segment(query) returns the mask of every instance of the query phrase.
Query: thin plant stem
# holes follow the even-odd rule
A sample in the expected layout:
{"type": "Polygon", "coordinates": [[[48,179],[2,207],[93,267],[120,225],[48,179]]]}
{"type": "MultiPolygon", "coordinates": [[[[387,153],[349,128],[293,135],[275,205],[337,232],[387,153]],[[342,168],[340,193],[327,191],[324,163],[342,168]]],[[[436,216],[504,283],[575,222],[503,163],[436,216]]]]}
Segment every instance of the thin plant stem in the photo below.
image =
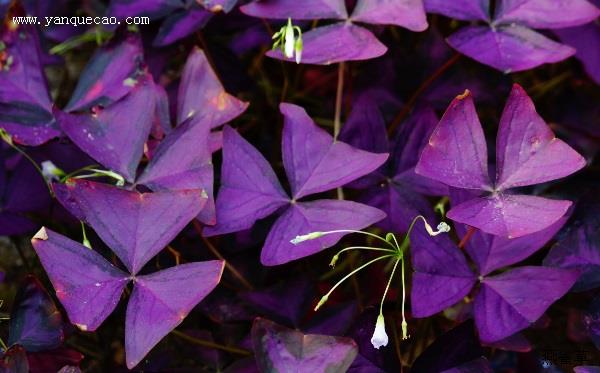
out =
{"type": "Polygon", "coordinates": [[[463,249],[465,246],[469,241],[475,232],[477,228],[470,226],[469,227],[466,234],[465,235],[461,240],[458,245],[459,249],[463,249]]]}
{"type": "Polygon", "coordinates": [[[180,338],[197,345],[209,348],[217,349],[235,354],[246,356],[251,356],[252,352],[245,349],[223,345],[210,341],[200,339],[196,338],[177,330],[173,330],[172,333],[180,338]]]}
{"type": "Polygon", "coordinates": [[[400,260],[404,260],[402,259],[396,259],[390,276],[381,301],[380,306],[380,312],[378,313],[382,314],[383,312],[383,305],[389,289],[396,270],[398,264],[400,260]]]}
{"type": "Polygon", "coordinates": [[[334,126],[334,140],[337,140],[341,127],[341,117],[343,94],[344,80],[345,62],[341,61],[338,66],[338,77],[337,84],[335,105],[334,126]]]}
{"type": "MultiPolygon", "coordinates": [[[[394,255],[385,255],[376,258],[362,265],[355,269],[345,276],[332,287],[322,298],[323,299],[327,299],[333,292],[336,288],[340,286],[343,282],[356,273],[367,267],[372,264],[380,260],[396,256],[394,255]]],[[[315,307],[315,312],[320,306],[321,302],[319,302],[320,304],[315,307]]]]}
{"type": "Polygon", "coordinates": [[[219,259],[225,261],[225,268],[232,273],[232,275],[238,279],[243,286],[250,290],[254,290],[254,288],[236,268],[227,261],[225,259],[220,253],[216,247],[202,234],[202,228],[200,224],[197,220],[193,220],[193,225],[198,234],[202,240],[211,252],[219,259]]]}
{"type": "Polygon", "coordinates": [[[54,197],[54,194],[50,185],[46,180],[46,178],[45,178],[42,170],[35,160],[28,155],[25,151],[21,149],[13,143],[12,142],[5,141],[8,145],[19,153],[23,156],[31,163],[42,178],[48,190],[51,197],[54,197]]]}
{"type": "Polygon", "coordinates": [[[385,243],[390,246],[394,249],[396,249],[392,244],[381,237],[375,234],[369,232],[356,230],[334,230],[330,231],[320,232],[323,236],[324,235],[339,233],[357,233],[366,235],[377,239],[385,243]]]}
{"type": "Polygon", "coordinates": [[[403,121],[410,112],[412,108],[421,94],[436,80],[447,70],[459,60],[461,55],[459,53],[455,53],[452,57],[441,66],[422,83],[413,94],[398,114],[393,120],[388,129],[388,134],[392,134],[395,130],[403,121]]]}
{"type": "Polygon", "coordinates": [[[344,252],[352,250],[362,250],[381,251],[395,253],[396,251],[390,249],[361,246],[353,246],[342,249],[333,256],[337,256],[344,252]]]}
{"type": "Polygon", "coordinates": [[[395,344],[394,342],[395,351],[396,355],[401,366],[401,368],[403,364],[402,353],[401,355],[400,344],[400,340],[398,336],[397,325],[395,317],[394,317],[393,321],[394,319],[393,327],[391,328],[394,339],[395,344]]]}
{"type": "Polygon", "coordinates": [[[405,280],[405,268],[404,257],[403,257],[399,260],[402,261],[401,271],[402,291],[402,307],[401,311],[403,323],[405,323],[406,322],[405,317],[406,289],[405,280]]]}
{"type": "Polygon", "coordinates": [[[181,259],[181,253],[170,246],[167,246],[167,250],[172,254],[175,260],[176,266],[180,265],[181,259]]]}
{"type": "Polygon", "coordinates": [[[8,347],[5,342],[4,342],[2,338],[0,338],[0,346],[4,351],[8,351],[8,347]]]}
{"type": "Polygon", "coordinates": [[[100,167],[98,164],[92,164],[94,165],[89,165],[76,170],[68,174],[67,174],[60,179],[61,182],[65,182],[65,181],[81,172],[93,169],[100,167]]]}
{"type": "MultiPolygon", "coordinates": [[[[334,141],[337,141],[338,136],[340,132],[341,126],[341,115],[343,98],[344,78],[345,62],[343,61],[338,64],[338,77],[337,84],[335,105],[334,124],[334,141]]],[[[343,187],[339,187],[336,189],[337,193],[337,200],[343,200],[344,198],[343,187]]]]}

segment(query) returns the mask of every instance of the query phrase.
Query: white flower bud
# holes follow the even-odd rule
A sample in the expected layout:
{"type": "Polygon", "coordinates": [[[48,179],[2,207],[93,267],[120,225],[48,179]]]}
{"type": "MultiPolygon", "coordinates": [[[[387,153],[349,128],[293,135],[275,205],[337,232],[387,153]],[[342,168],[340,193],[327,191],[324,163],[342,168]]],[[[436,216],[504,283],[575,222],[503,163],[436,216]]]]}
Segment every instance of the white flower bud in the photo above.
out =
{"type": "Polygon", "coordinates": [[[382,346],[387,346],[388,342],[388,336],[385,330],[385,321],[383,315],[379,313],[373,335],[371,339],[371,342],[374,348],[378,349],[382,346]]]}
{"type": "Polygon", "coordinates": [[[291,58],[294,56],[295,42],[294,30],[292,25],[291,23],[291,19],[288,19],[288,24],[286,27],[285,31],[284,54],[287,58],[291,58]]]}
{"type": "Polygon", "coordinates": [[[41,163],[42,169],[42,173],[44,177],[47,181],[51,181],[52,180],[58,181],[60,177],[64,175],[63,171],[56,167],[52,161],[46,160],[48,161],[44,161],[41,163]]]}
{"type": "Polygon", "coordinates": [[[296,236],[294,239],[290,240],[290,243],[295,244],[296,244],[309,240],[315,239],[320,237],[324,234],[321,232],[312,232],[312,233],[301,235],[296,236]]]}

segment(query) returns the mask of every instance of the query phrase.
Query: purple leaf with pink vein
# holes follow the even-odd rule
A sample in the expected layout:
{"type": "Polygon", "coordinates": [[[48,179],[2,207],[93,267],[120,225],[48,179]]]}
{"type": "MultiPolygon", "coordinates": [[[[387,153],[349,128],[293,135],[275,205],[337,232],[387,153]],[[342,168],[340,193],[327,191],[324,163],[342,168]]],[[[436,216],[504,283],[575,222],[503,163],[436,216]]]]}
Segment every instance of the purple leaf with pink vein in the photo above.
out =
{"type": "Polygon", "coordinates": [[[447,39],[449,45],[458,51],[482,63],[493,67],[505,73],[516,72],[533,68],[543,63],[552,63],[561,61],[575,54],[575,50],[569,46],[558,43],[537,32],[523,26],[510,24],[498,26],[495,30],[482,26],[470,26],[462,28],[447,39]],[[482,49],[482,45],[487,46],[482,49]]]}
{"type": "Polygon", "coordinates": [[[374,165],[381,165],[388,159],[388,153],[376,154],[357,149],[341,141],[334,141],[328,133],[315,125],[304,109],[295,105],[282,103],[279,108],[284,116],[284,126],[282,142],[283,163],[292,191],[292,195],[294,199],[336,188],[356,179],[359,174],[366,174],[374,170],[374,165]]]}
{"type": "Polygon", "coordinates": [[[99,254],[78,243],[48,229],[43,228],[32,238],[32,244],[55,289],[57,297],[66,309],[70,321],[82,330],[93,331],[97,329],[118,304],[123,290],[130,279],[129,274],[120,270],[111,264],[99,254]]]}
{"type": "MultiPolygon", "coordinates": [[[[344,0],[312,0],[300,3],[291,0],[255,1],[240,7],[241,11],[248,15],[261,18],[302,20],[321,19],[333,19],[342,21],[305,31],[302,37],[303,45],[301,63],[324,65],[346,61],[363,60],[379,57],[387,51],[387,47],[380,42],[371,31],[352,23],[359,22],[378,25],[395,25],[404,27],[412,31],[423,31],[428,27],[422,0],[358,0],[351,15],[349,17],[344,0]]],[[[278,59],[293,61],[282,54],[281,50],[272,50],[267,52],[268,56],[278,59]]]]}
{"type": "Polygon", "coordinates": [[[70,112],[82,111],[98,105],[107,106],[127,95],[135,86],[139,78],[144,75],[143,66],[143,49],[139,34],[128,33],[111,41],[108,45],[98,49],[81,73],[76,87],[69,101],[64,110],[70,112]]]}
{"type": "Polygon", "coordinates": [[[371,24],[392,25],[401,26],[415,32],[424,31],[428,26],[422,0],[358,0],[350,18],[352,20],[371,24]]]}
{"type": "Polygon", "coordinates": [[[228,122],[242,114],[248,106],[248,104],[227,93],[211,66],[204,52],[198,48],[194,48],[190,54],[185,65],[182,75],[178,93],[177,108],[177,125],[181,124],[187,119],[191,117],[195,117],[204,122],[211,128],[219,126],[228,122]]]}
{"type": "MultiPolygon", "coordinates": [[[[441,311],[458,302],[470,293],[477,281],[480,285],[474,296],[474,316],[481,341],[491,343],[504,339],[527,327],[541,317],[551,304],[568,292],[579,276],[579,271],[535,266],[519,267],[491,276],[472,272],[459,248],[447,236],[429,237],[422,227],[417,226],[411,236],[413,266],[414,270],[411,297],[412,312],[415,317],[427,317],[441,311]]],[[[492,238],[480,232],[483,237],[474,244],[483,244],[488,246],[478,249],[489,252],[509,252],[515,248],[508,239],[499,247],[489,247],[494,243],[492,238]]],[[[546,241],[532,236],[529,249],[530,254],[539,249],[546,241]]],[[[503,267],[524,259],[518,255],[502,263],[503,267]]],[[[531,239],[525,236],[522,240],[531,239]]]]}
{"type": "Polygon", "coordinates": [[[224,261],[210,261],[184,264],[147,275],[137,276],[119,270],[95,251],[50,230],[43,227],[32,239],[32,243],[56,291],[57,296],[65,308],[71,322],[84,331],[94,331],[110,315],[120,300],[124,288],[131,280],[135,283],[127,307],[125,337],[126,363],[129,369],[133,369],[159,341],[182,322],[189,312],[219,283],[224,266],[224,261]]]}
{"type": "Polygon", "coordinates": [[[56,196],[63,206],[78,218],[91,226],[105,243],[114,251],[132,274],[136,274],[144,265],[170,242],[200,211],[206,202],[206,196],[199,190],[164,191],[151,193],[142,193],[122,189],[105,184],[82,180],[70,179],[64,184],[53,184],[56,196]]]}
{"type": "Polygon", "coordinates": [[[547,29],[555,29],[575,26],[584,24],[592,21],[600,15],[600,10],[586,0],[563,0],[559,1],[549,0],[501,0],[498,3],[495,13],[495,22],[506,24],[516,22],[532,28],[547,29]]]}
{"type": "Polygon", "coordinates": [[[127,181],[131,182],[135,180],[138,164],[142,157],[145,143],[151,131],[156,99],[156,95],[152,86],[153,82],[149,78],[138,82],[136,87],[123,98],[98,112],[89,114],[77,114],[59,113],[58,119],[63,130],[76,145],[93,158],[106,167],[122,175],[127,181]]]}
{"type": "Polygon", "coordinates": [[[585,25],[561,29],[555,30],[554,31],[562,42],[576,49],[575,57],[581,61],[587,73],[596,83],[600,85],[600,48],[588,48],[592,45],[600,45],[600,25],[595,22],[591,22],[585,25]]]}
{"type": "Polygon", "coordinates": [[[224,132],[221,188],[217,197],[217,225],[205,229],[204,233],[209,236],[237,231],[249,228],[259,219],[265,218],[281,208],[281,214],[270,231],[261,254],[261,262],[266,265],[278,265],[313,254],[333,245],[341,238],[341,234],[332,235],[297,245],[289,243],[295,236],[317,230],[338,229],[362,229],[384,218],[385,214],[377,209],[350,201],[321,200],[306,202],[297,200],[309,195],[333,189],[371,172],[385,162],[388,154],[374,154],[354,148],[340,141],[336,141],[326,132],[318,127],[301,107],[283,103],[279,107],[285,118],[282,143],[283,163],[292,189],[293,201],[284,191],[267,161],[255,149],[233,130],[227,127],[224,132]]]}
{"type": "Polygon", "coordinates": [[[201,121],[200,118],[192,117],[173,130],[157,147],[152,158],[136,182],[146,186],[154,191],[171,190],[203,189],[207,196],[207,203],[198,218],[206,224],[215,224],[215,212],[213,192],[213,175],[212,154],[209,148],[209,139],[210,129],[207,122],[201,121]]]}
{"type": "Polygon", "coordinates": [[[510,238],[514,238],[537,232],[553,224],[564,215],[570,205],[570,201],[554,200],[533,196],[512,194],[511,188],[537,184],[565,177],[582,168],[585,164],[583,157],[561,140],[557,139],[536,111],[533,103],[522,88],[515,84],[508,99],[500,120],[496,150],[496,176],[494,184],[488,180],[487,153],[485,139],[469,92],[459,96],[453,101],[440,121],[423,152],[416,168],[417,173],[457,188],[476,190],[487,195],[468,200],[453,207],[447,214],[450,219],[479,228],[485,232],[510,238]]]}
{"type": "Polygon", "coordinates": [[[430,12],[468,21],[484,21],[489,24],[483,26],[473,25],[465,27],[450,36],[447,41],[456,50],[482,63],[506,73],[531,69],[543,64],[561,61],[573,55],[576,51],[567,45],[557,43],[532,29],[557,29],[582,25],[596,19],[600,14],[600,9],[586,0],[568,0],[564,1],[542,0],[500,0],[496,2],[496,9],[490,11],[494,16],[489,20],[490,4],[489,0],[464,0],[450,2],[438,0],[425,0],[425,8],[430,12]]]}
{"type": "Polygon", "coordinates": [[[569,269],[576,269],[581,271],[581,275],[577,283],[574,288],[575,291],[582,291],[595,288],[600,285],[600,205],[599,201],[590,201],[587,197],[578,203],[577,209],[574,220],[566,230],[564,234],[552,248],[544,260],[544,265],[569,269]]]}
{"type": "Polygon", "coordinates": [[[134,288],[127,306],[125,330],[126,330],[125,343],[127,354],[126,363],[129,369],[135,367],[142,359],[161,339],[182,322],[190,311],[216,287],[220,280],[224,266],[224,262],[219,260],[183,264],[148,275],[134,277],[134,288]]]}
{"type": "MultiPolygon", "coordinates": [[[[387,47],[383,44],[368,30],[360,26],[349,23],[337,23],[326,26],[319,27],[303,34],[302,63],[322,65],[327,65],[344,61],[364,60],[378,57],[382,55],[387,51],[387,47]]],[[[285,57],[280,49],[267,51],[267,56],[279,59],[294,61],[294,59],[285,57]]]]}

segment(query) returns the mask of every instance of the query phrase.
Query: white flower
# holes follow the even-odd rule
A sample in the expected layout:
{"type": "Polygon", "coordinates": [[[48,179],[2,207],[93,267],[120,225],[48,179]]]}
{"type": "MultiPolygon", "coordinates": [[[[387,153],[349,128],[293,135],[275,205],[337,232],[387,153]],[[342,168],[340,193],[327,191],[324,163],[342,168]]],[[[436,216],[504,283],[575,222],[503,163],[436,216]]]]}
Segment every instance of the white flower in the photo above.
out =
{"type": "Polygon", "coordinates": [[[382,346],[387,346],[388,342],[388,336],[385,330],[385,321],[383,315],[379,313],[373,335],[371,339],[371,342],[374,348],[378,349],[382,346]]]}
{"type": "Polygon", "coordinates": [[[44,161],[41,163],[42,169],[42,173],[44,177],[47,181],[55,180],[58,181],[59,179],[64,173],[54,165],[52,161],[46,160],[48,161],[44,161]]]}
{"type": "Polygon", "coordinates": [[[437,231],[433,231],[432,227],[428,224],[426,220],[423,218],[426,230],[430,236],[436,236],[442,233],[446,233],[450,231],[450,227],[447,223],[443,222],[439,223],[437,227],[437,231]]]}

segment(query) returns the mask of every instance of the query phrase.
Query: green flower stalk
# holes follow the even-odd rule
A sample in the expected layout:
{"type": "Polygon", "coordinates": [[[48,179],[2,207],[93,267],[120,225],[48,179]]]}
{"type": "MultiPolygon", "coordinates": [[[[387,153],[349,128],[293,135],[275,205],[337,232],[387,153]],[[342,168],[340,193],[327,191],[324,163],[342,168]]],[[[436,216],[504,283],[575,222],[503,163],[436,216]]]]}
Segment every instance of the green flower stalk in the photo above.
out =
{"type": "Polygon", "coordinates": [[[369,232],[354,230],[343,230],[319,231],[297,236],[289,242],[297,245],[307,241],[317,239],[325,235],[341,233],[359,233],[378,240],[385,243],[385,247],[356,246],[347,247],[341,250],[334,255],[329,265],[334,267],[342,253],[352,250],[366,250],[379,252],[383,252],[383,254],[367,262],[355,269],[345,276],[332,287],[329,292],[321,298],[314,309],[316,311],[326,303],[334,290],[350,277],[374,263],[386,259],[393,259],[393,267],[380,303],[379,312],[371,342],[375,348],[379,348],[388,344],[388,338],[385,328],[385,321],[383,313],[383,305],[396,271],[399,264],[401,264],[402,302],[402,339],[409,339],[408,330],[408,325],[405,315],[406,294],[405,273],[405,253],[410,243],[410,234],[417,220],[421,219],[428,234],[433,237],[450,231],[450,226],[444,222],[440,222],[434,230],[424,217],[420,215],[413,219],[405,236],[401,244],[398,241],[393,233],[386,233],[385,238],[369,232]]]}

